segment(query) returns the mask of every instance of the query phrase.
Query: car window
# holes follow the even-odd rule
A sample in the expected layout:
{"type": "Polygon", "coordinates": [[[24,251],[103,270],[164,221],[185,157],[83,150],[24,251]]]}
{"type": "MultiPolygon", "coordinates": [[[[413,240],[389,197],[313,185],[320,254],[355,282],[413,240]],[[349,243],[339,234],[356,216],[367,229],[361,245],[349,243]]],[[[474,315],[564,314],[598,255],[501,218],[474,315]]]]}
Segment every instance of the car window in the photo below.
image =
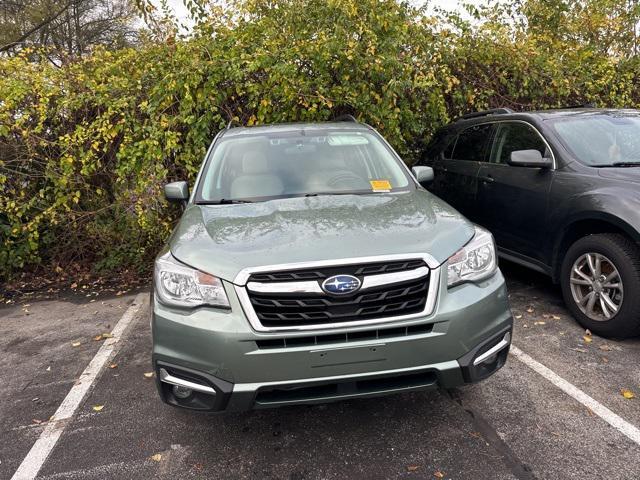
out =
{"type": "Polygon", "coordinates": [[[450,130],[443,129],[436,132],[424,150],[422,157],[415,165],[430,165],[436,160],[444,158],[450,158],[457,135],[450,130]]]}
{"type": "Polygon", "coordinates": [[[622,163],[630,163],[634,164],[640,162],[640,115],[626,114],[601,114],[584,117],[571,117],[554,120],[552,124],[560,139],[579,162],[590,166],[604,167],[622,163]]]}
{"type": "Polygon", "coordinates": [[[353,193],[380,193],[410,189],[412,184],[406,170],[386,145],[375,135],[367,131],[318,131],[307,130],[223,137],[216,145],[202,175],[196,202],[205,202],[234,199],[240,199],[252,201],[303,195],[353,193]]]}
{"type": "Polygon", "coordinates": [[[461,132],[458,137],[452,152],[451,158],[457,160],[477,161],[480,162],[486,161],[487,151],[487,147],[491,139],[493,128],[493,124],[483,124],[470,127],[461,132]]]}
{"type": "Polygon", "coordinates": [[[493,148],[493,152],[491,159],[491,163],[507,164],[513,151],[524,150],[538,150],[543,157],[549,157],[550,153],[547,149],[546,144],[536,130],[527,124],[518,122],[506,122],[499,124],[493,148]]]}

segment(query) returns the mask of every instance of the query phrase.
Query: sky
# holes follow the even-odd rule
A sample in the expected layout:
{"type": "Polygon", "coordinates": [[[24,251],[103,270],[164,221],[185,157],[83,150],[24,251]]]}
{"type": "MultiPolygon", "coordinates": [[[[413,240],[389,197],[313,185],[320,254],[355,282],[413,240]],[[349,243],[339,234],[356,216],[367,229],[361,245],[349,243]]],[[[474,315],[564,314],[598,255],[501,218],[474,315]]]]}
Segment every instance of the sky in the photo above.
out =
{"type": "MultiPolygon", "coordinates": [[[[184,21],[188,19],[188,12],[182,0],[168,0],[168,4],[173,10],[178,19],[184,21]]],[[[458,0],[430,0],[429,3],[431,7],[438,6],[450,10],[456,9],[462,2],[458,0]]],[[[465,3],[480,4],[483,0],[465,0],[465,3]]],[[[414,0],[414,3],[419,4],[423,4],[425,1],[414,0]]]]}

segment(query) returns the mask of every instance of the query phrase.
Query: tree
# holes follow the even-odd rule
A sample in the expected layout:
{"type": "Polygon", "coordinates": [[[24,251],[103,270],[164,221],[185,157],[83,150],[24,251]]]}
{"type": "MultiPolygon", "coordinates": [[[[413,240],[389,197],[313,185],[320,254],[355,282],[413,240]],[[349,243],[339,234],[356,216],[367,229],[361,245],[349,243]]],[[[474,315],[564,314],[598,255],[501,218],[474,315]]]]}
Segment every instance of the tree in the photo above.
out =
{"type": "Polygon", "coordinates": [[[130,0],[67,0],[62,2],[53,0],[3,0],[0,4],[0,52],[16,52],[27,46],[51,47],[60,55],[83,55],[93,46],[100,44],[115,48],[130,44],[136,39],[138,15],[137,7],[130,0]]]}

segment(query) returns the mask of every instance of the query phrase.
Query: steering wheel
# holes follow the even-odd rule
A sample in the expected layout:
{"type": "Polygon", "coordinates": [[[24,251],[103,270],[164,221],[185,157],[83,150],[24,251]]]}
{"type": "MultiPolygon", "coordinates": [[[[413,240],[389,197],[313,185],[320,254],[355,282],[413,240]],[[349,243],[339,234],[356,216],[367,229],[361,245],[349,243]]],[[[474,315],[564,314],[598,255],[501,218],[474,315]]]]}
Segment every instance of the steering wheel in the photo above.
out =
{"type": "Polygon", "coordinates": [[[330,178],[327,182],[328,186],[336,188],[344,186],[353,187],[361,188],[365,183],[362,178],[357,175],[353,173],[347,172],[343,172],[345,173],[340,173],[330,178]]]}

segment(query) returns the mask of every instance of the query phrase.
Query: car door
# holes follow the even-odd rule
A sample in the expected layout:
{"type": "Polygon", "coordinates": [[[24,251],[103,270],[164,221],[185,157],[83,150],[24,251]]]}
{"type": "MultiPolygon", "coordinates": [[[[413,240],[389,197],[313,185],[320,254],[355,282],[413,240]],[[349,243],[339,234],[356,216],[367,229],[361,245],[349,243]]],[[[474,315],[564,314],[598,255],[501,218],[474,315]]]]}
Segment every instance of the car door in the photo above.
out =
{"type": "Polygon", "coordinates": [[[496,124],[496,129],[488,162],[483,163],[479,170],[478,177],[477,207],[479,212],[478,222],[492,232],[500,249],[541,262],[545,259],[541,246],[548,234],[546,224],[549,193],[554,175],[554,168],[540,168],[513,166],[508,164],[512,151],[538,149],[544,157],[554,157],[547,143],[538,131],[531,125],[523,121],[505,121],[496,124]]]}
{"type": "Polygon", "coordinates": [[[448,145],[434,161],[433,165],[435,174],[432,191],[442,198],[473,222],[477,216],[476,197],[478,184],[477,179],[478,172],[482,163],[488,156],[493,130],[492,124],[481,124],[468,127],[460,132],[454,142],[448,145]]]}

